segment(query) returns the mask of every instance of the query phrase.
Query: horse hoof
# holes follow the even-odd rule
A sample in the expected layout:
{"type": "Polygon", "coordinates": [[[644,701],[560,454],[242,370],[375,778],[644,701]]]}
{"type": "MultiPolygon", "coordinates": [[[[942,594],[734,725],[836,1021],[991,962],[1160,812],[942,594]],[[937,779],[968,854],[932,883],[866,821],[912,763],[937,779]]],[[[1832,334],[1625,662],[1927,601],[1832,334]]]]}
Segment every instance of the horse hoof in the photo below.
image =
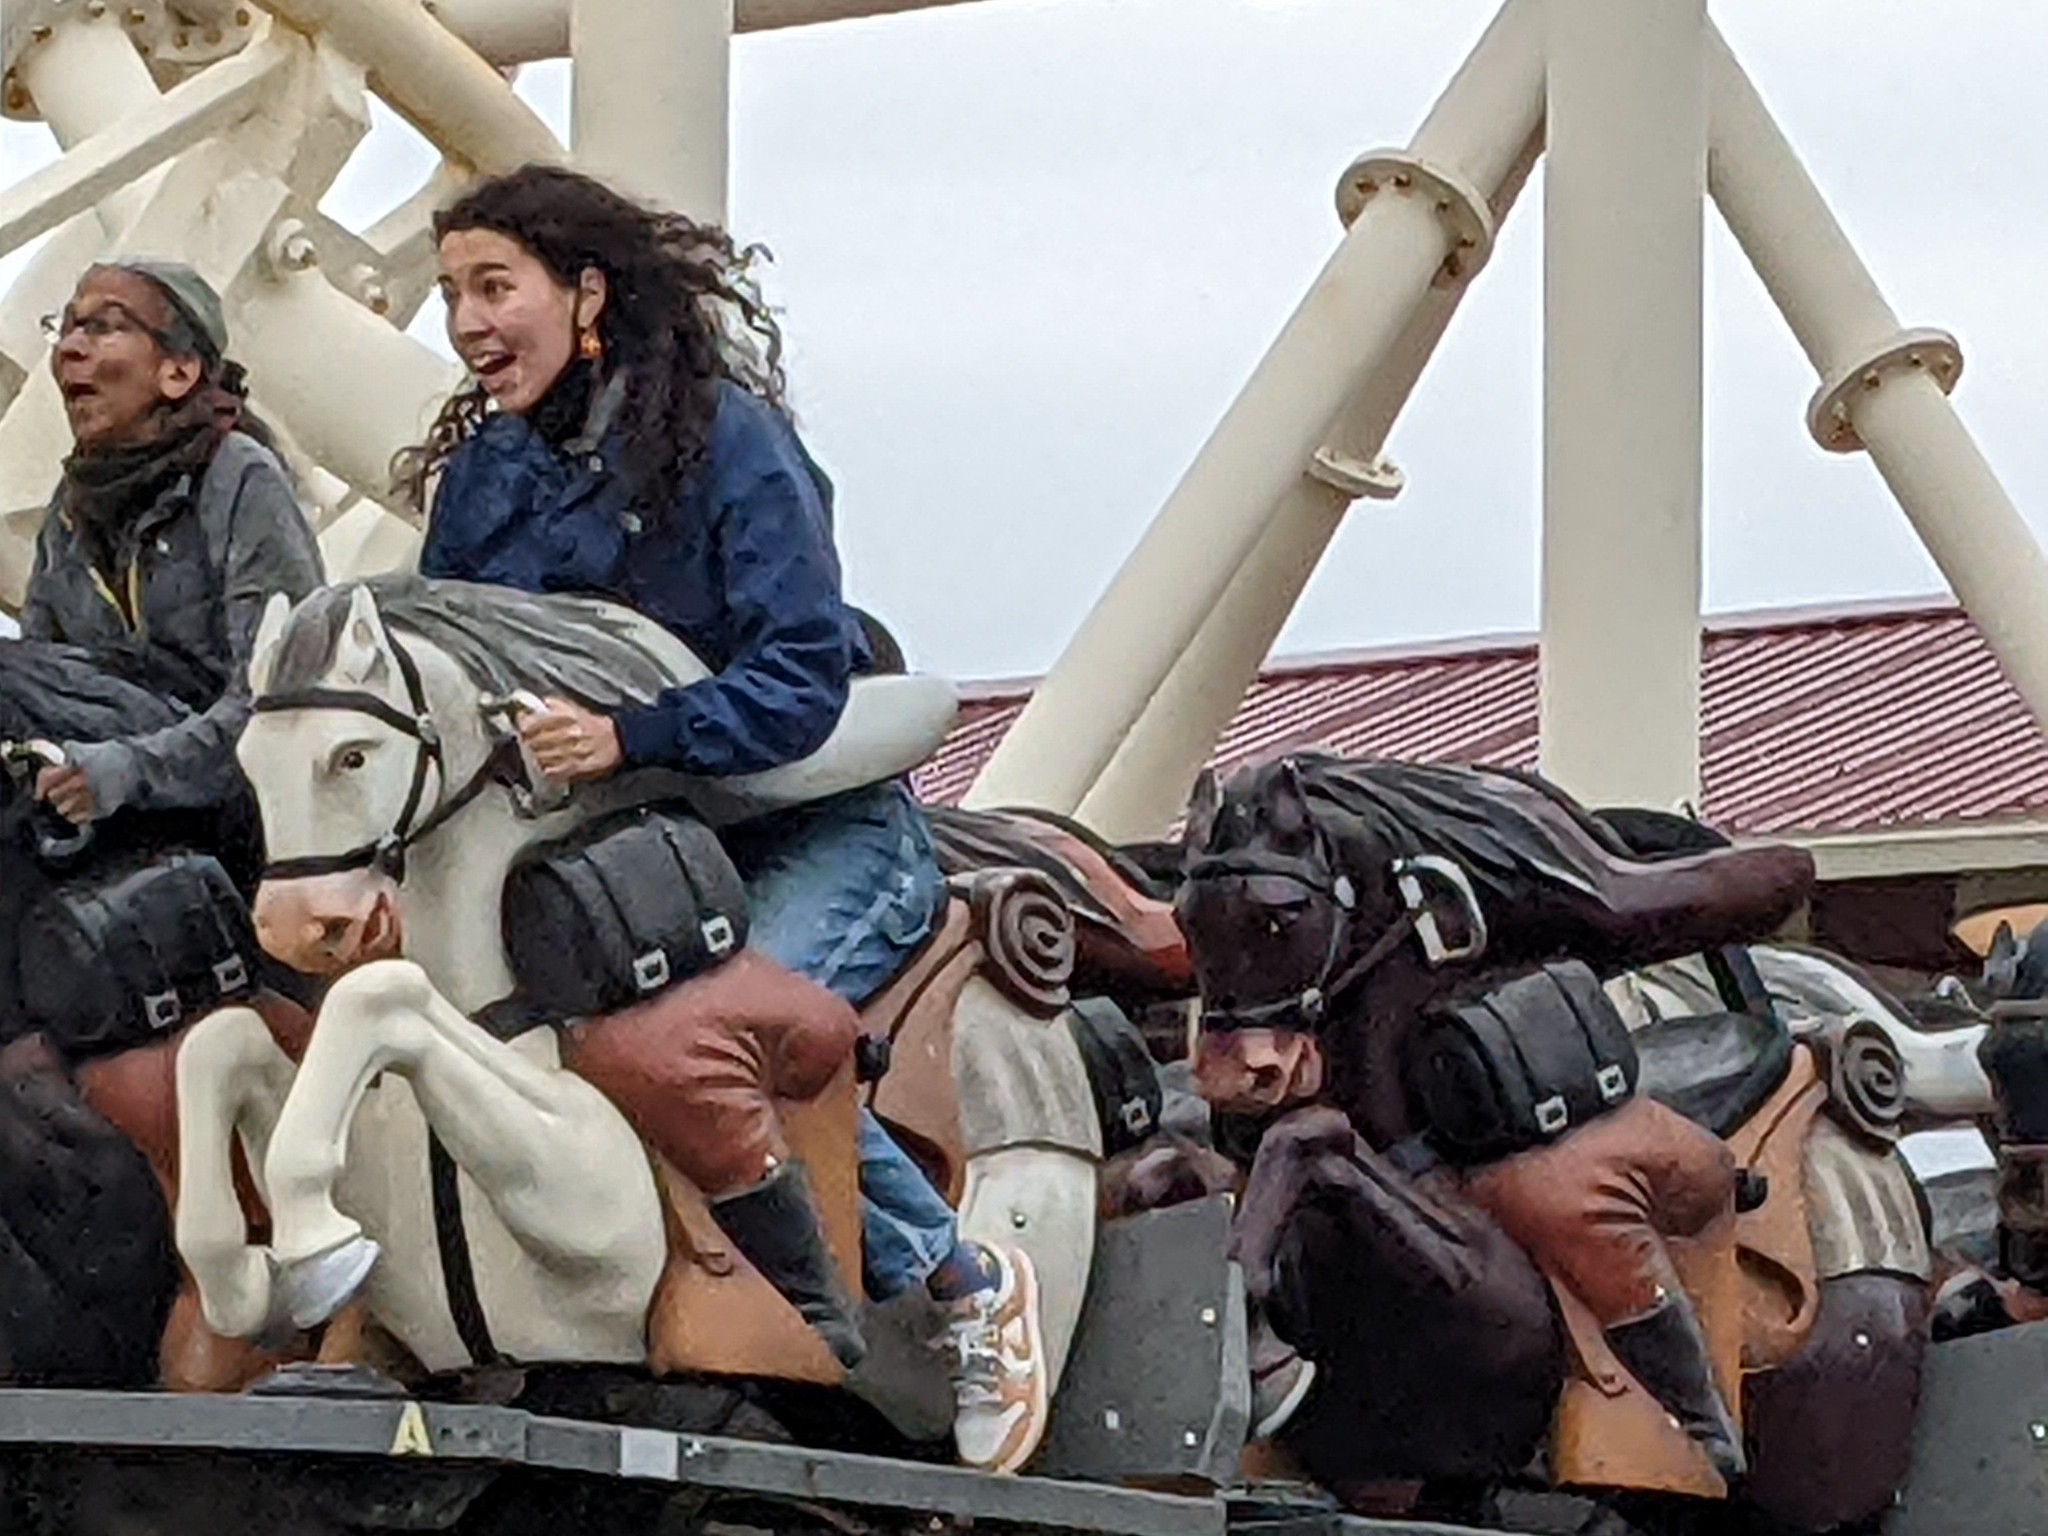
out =
{"type": "Polygon", "coordinates": [[[327,1322],[359,1293],[382,1254],[380,1246],[373,1240],[358,1234],[320,1253],[289,1265],[284,1276],[287,1306],[292,1323],[303,1331],[327,1322]]]}

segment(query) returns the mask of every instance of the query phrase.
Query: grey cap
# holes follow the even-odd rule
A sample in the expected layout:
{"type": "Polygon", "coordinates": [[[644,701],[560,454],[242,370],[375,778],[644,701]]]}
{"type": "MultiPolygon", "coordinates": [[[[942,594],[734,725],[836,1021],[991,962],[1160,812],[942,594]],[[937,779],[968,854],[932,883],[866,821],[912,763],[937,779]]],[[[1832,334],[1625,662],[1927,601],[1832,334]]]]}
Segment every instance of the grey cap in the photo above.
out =
{"type": "Polygon", "coordinates": [[[143,256],[119,256],[94,264],[98,266],[135,273],[150,280],[161,290],[179,318],[186,322],[202,349],[210,352],[210,360],[219,360],[227,353],[228,335],[222,302],[216,290],[191,266],[171,259],[143,256]]]}

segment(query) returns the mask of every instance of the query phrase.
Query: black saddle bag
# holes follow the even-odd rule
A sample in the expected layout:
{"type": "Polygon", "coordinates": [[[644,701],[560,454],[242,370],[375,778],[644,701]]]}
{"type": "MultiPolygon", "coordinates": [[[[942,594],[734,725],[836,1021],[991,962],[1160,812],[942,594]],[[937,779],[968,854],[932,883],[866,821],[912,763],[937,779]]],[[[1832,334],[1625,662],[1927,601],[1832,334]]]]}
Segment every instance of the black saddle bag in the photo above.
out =
{"type": "Polygon", "coordinates": [[[139,866],[100,870],[55,884],[27,905],[19,938],[20,997],[26,1026],[41,1030],[57,1049],[75,1058],[128,1049],[148,1042],[247,994],[257,982],[259,953],[246,905],[221,864],[209,855],[172,852],[139,866]]]}
{"type": "Polygon", "coordinates": [[[1640,1068],[1628,1028],[1594,974],[1583,962],[1551,963],[1470,998],[1440,1007],[1424,1019],[1405,1063],[1405,1079],[1412,1110],[1428,1136],[1448,1160],[1465,1165],[1483,1163],[1550,1142],[1632,1097],[1640,1068]]]}
{"type": "Polygon", "coordinates": [[[1069,1010],[1070,1025],[1086,1070],[1103,1135],[1104,1155],[1111,1157],[1140,1145],[1160,1128],[1164,1097],[1163,1084],[1142,1032],[1114,1002],[1104,998],[1075,999],[1069,1010]]]}
{"type": "Polygon", "coordinates": [[[507,876],[500,905],[503,934],[521,1002],[529,1012],[559,1020],[616,1011],[706,970],[738,950],[747,938],[747,905],[741,877],[713,831],[684,812],[645,808],[592,824],[563,839],[537,846],[521,856],[507,876]]]}

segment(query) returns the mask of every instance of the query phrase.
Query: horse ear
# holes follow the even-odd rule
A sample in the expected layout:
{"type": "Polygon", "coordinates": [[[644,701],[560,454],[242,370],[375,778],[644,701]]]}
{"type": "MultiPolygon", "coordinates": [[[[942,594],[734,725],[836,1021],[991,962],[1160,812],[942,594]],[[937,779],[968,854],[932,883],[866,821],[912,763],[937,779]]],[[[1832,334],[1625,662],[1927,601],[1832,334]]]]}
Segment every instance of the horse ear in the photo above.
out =
{"type": "Polygon", "coordinates": [[[259,696],[268,690],[274,674],[276,657],[292,608],[291,600],[284,592],[272,594],[266,605],[252,644],[248,672],[248,684],[252,696],[259,696]]]}
{"type": "Polygon", "coordinates": [[[1183,840],[1187,849],[1198,850],[1206,847],[1214,831],[1217,818],[1222,808],[1223,798],[1220,779],[1212,769],[1204,767],[1198,775],[1191,793],[1183,840]]]}
{"type": "Polygon", "coordinates": [[[387,675],[393,666],[387,635],[369,587],[358,585],[352,594],[349,613],[336,646],[335,673],[340,680],[361,685],[387,675]]]}
{"type": "Polygon", "coordinates": [[[1291,842],[1309,835],[1313,823],[1307,791],[1302,779],[1298,763],[1291,757],[1280,760],[1271,796],[1266,806],[1268,822],[1275,834],[1291,842]]]}

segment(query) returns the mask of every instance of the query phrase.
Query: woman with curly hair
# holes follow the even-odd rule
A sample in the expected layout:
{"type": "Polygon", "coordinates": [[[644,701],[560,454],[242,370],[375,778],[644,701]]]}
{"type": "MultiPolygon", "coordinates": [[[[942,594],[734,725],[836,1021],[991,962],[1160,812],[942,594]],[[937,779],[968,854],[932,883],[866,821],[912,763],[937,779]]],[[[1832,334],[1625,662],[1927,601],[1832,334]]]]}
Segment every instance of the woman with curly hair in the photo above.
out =
{"type": "MultiPolygon", "coordinates": [[[[436,478],[421,574],[609,597],[663,624],[709,662],[714,675],[643,706],[602,714],[561,698],[522,720],[521,733],[544,773],[569,783],[653,765],[714,778],[765,771],[810,755],[835,728],[853,675],[876,670],[876,639],[844,600],[831,523],[831,485],[800,443],[784,403],[779,334],[751,274],[752,257],[720,230],[646,208],[572,171],[534,166],[480,184],[435,219],[450,341],[474,376],[400,468],[420,502],[436,478]]],[[[858,1007],[877,991],[925,939],[946,897],[927,825],[904,784],[890,781],[756,820],[726,834],[749,889],[753,947],[858,1007]]],[[[951,1313],[960,1455],[972,1465],[1011,1471],[1027,1458],[1043,1430],[1046,1396],[1035,1283],[1026,1257],[960,1240],[949,1208],[871,1114],[862,1111],[860,1152],[866,1289],[879,1300],[922,1283],[951,1313]]],[[[864,1351],[853,1310],[826,1257],[803,1170],[783,1156],[763,1155],[743,1180],[725,1174],[705,1190],[724,1229],[849,1365],[864,1351]]],[[[708,1162],[684,1144],[660,1149],[688,1173],[708,1162]]]]}

